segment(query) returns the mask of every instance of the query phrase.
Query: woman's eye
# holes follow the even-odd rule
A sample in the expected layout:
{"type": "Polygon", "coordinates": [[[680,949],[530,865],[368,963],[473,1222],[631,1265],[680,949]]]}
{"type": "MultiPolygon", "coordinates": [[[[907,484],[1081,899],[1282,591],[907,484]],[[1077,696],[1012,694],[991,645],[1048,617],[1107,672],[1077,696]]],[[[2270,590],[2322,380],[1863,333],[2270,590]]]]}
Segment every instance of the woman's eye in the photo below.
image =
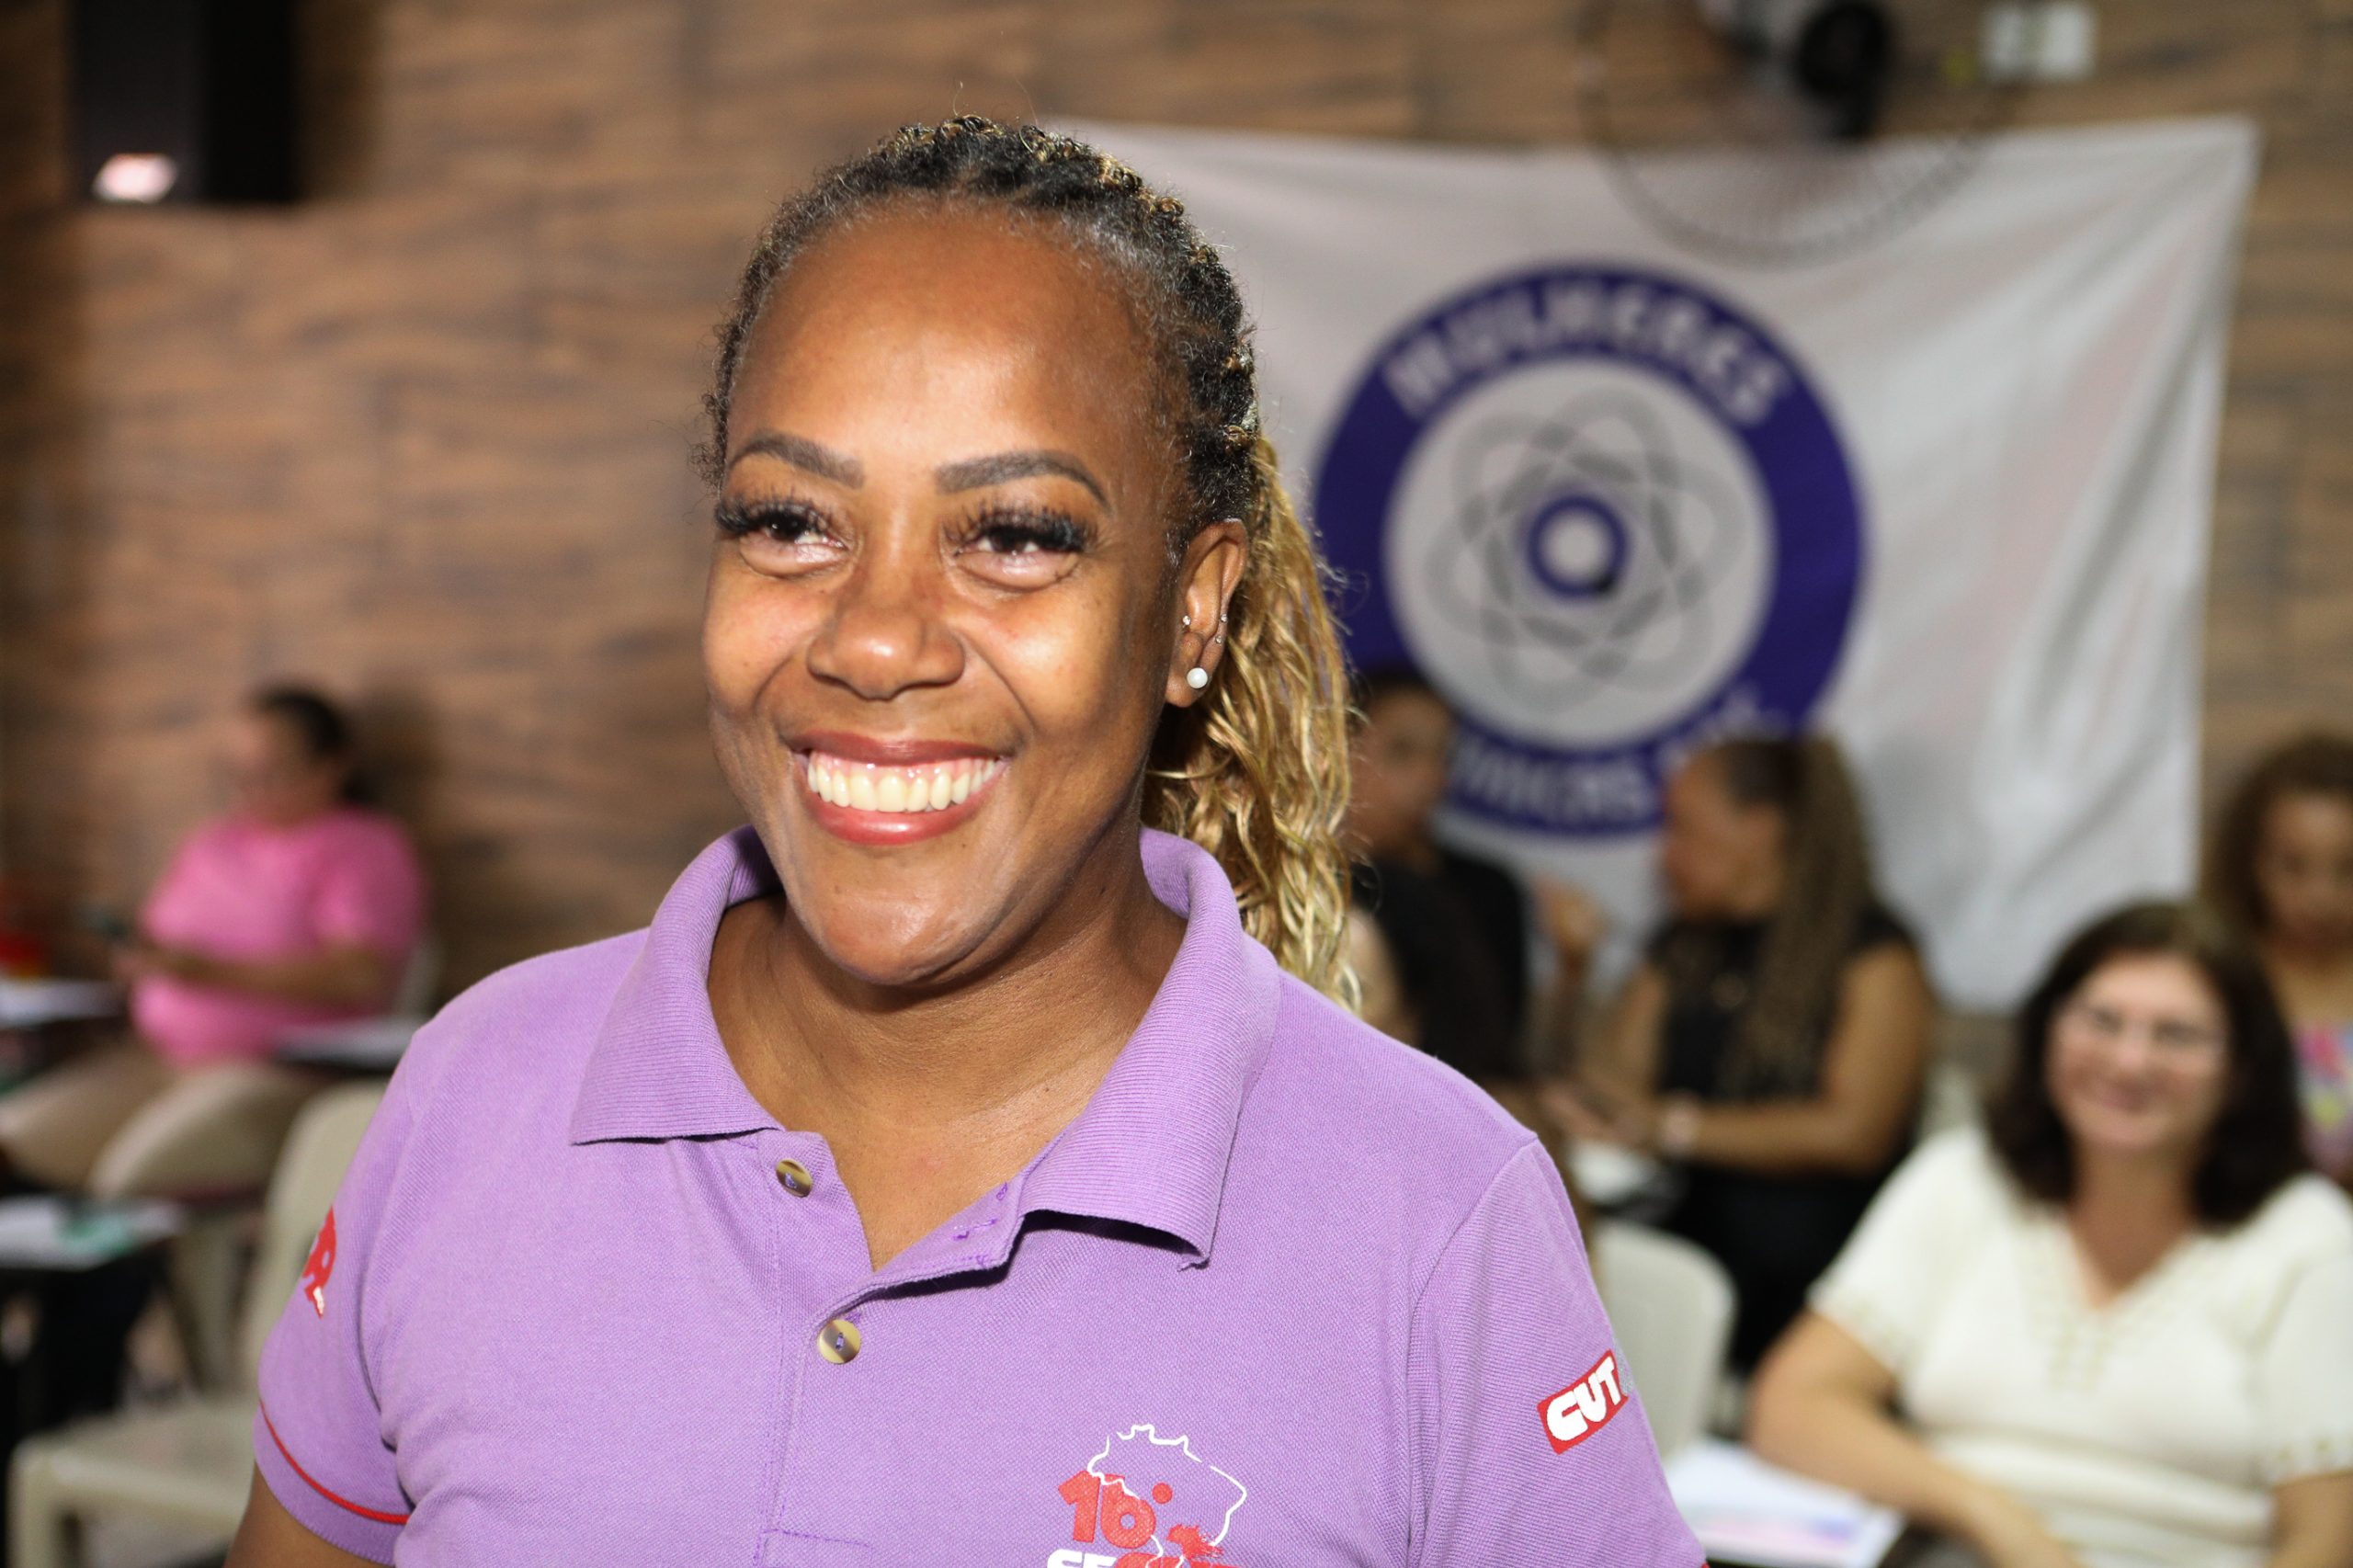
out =
{"type": "Polygon", "coordinates": [[[1073,519],[1053,514],[983,517],[968,528],[957,552],[971,570],[990,580],[1015,585],[1030,585],[1052,580],[1065,573],[1089,542],[1086,529],[1073,519]]]}
{"type": "Polygon", "coordinates": [[[813,508],[797,505],[745,506],[723,503],[715,515],[722,534],[737,541],[746,562],[767,573],[790,573],[824,564],[838,557],[842,547],[827,519],[813,508]]]}
{"type": "Polygon", "coordinates": [[[971,544],[998,554],[1048,553],[1068,554],[1077,552],[1085,543],[1083,532],[1074,521],[1055,516],[986,520],[971,534],[971,544]]]}

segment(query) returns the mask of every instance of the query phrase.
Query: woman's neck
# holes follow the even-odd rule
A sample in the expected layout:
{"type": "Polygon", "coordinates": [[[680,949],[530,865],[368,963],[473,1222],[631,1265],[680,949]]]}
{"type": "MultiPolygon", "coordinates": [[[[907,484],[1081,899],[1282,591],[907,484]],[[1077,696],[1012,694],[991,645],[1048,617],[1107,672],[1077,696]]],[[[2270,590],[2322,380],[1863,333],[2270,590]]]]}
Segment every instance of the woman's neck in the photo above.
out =
{"type": "MultiPolygon", "coordinates": [[[[972,1127],[994,1121],[1023,1124],[1066,1103],[1074,1115],[1147,1009],[1182,940],[1185,922],[1154,897],[1136,858],[1129,856],[1127,875],[1088,875],[1015,948],[970,979],[934,989],[881,988],[834,966],[779,898],[736,907],[723,923],[713,973],[726,961],[738,1017],[721,1019],[722,1036],[753,1093],[787,1125],[819,1131],[869,1128],[972,1127]]],[[[729,1004],[714,985],[714,1006],[729,1004]]]]}
{"type": "Polygon", "coordinates": [[[1774,862],[1762,864],[1728,892],[1723,901],[1722,917],[1734,922],[1752,923],[1768,920],[1779,908],[1784,892],[1785,877],[1780,864],[1774,862]]]}
{"type": "Polygon", "coordinates": [[[1083,1109],[1147,1009],[1183,941],[1184,922],[1152,895],[1131,835],[1122,855],[1100,856],[1013,950],[968,981],[923,992],[870,985],[830,962],[778,897],[736,906],[723,918],[714,949],[710,994],[722,1041],[752,1096],[786,1128],[823,1137],[857,1209],[877,1268],[1027,1165],[1083,1109]]]}
{"type": "Polygon", "coordinates": [[[1372,847],[1370,853],[1374,858],[1390,861],[1427,874],[1436,873],[1443,864],[1442,855],[1435,838],[1425,825],[1402,833],[1388,842],[1372,847]]]}
{"type": "Polygon", "coordinates": [[[2353,1016],[2353,947],[2336,945],[2318,947],[2267,937],[2260,947],[2267,969],[2290,1022],[2333,1021],[2353,1016]]]}
{"type": "Polygon", "coordinates": [[[2077,1149],[2073,1193],[2066,1209],[2069,1225],[2094,1278],[2087,1282],[2096,1304],[2125,1289],[2154,1265],[2198,1223],[2190,1188],[2191,1174],[2177,1155],[2116,1155],[2077,1149]]]}
{"type": "Polygon", "coordinates": [[[249,825],[268,833],[292,833],[313,826],[342,808],[342,801],[332,801],[316,808],[297,812],[274,814],[267,816],[250,812],[243,813],[244,819],[249,825]]]}

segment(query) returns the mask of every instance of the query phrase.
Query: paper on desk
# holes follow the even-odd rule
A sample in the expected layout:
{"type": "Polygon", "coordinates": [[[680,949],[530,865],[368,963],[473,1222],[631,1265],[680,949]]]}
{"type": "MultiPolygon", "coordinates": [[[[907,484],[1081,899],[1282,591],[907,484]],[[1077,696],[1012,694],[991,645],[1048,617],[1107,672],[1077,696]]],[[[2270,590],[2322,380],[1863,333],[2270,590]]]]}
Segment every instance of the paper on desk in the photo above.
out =
{"type": "Polygon", "coordinates": [[[43,1195],[0,1199],[0,1269],[69,1271],[95,1267],[176,1233],[182,1227],[177,1206],[162,1201],[74,1202],[56,1196],[43,1195]]]}
{"type": "Polygon", "coordinates": [[[1901,1516],[1844,1491],[1774,1468],[1739,1446],[1703,1438],[1682,1449],[1665,1464],[1666,1479],[1677,1506],[1711,1562],[1758,1568],[1875,1568],[1903,1530],[1901,1516]]]}
{"type": "Polygon", "coordinates": [[[1659,1162],[1642,1153],[1613,1144],[1579,1140],[1569,1150],[1570,1169],[1580,1192],[1589,1201],[1604,1209],[1613,1209],[1656,1187],[1666,1174],[1659,1162]]]}
{"type": "Polygon", "coordinates": [[[116,987],[104,982],[48,979],[32,980],[0,978],[0,1028],[27,1028],[59,1021],[110,1017],[121,1011],[121,994],[116,987]]]}
{"type": "Polygon", "coordinates": [[[276,1042],[277,1053],[285,1058],[315,1063],[390,1072],[398,1064],[415,1035],[427,1021],[423,1016],[386,1015],[304,1027],[280,1036],[276,1042]]]}

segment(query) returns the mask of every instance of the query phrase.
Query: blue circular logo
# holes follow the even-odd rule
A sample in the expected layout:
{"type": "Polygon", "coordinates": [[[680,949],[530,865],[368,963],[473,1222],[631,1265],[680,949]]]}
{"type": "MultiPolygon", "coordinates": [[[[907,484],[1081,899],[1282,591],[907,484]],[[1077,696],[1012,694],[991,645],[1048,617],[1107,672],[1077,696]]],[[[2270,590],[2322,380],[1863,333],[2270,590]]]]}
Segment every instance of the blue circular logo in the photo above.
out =
{"type": "Polygon", "coordinates": [[[1315,475],[1315,510],[1331,560],[1347,577],[1341,614],[1358,666],[1411,662],[1445,692],[1462,718],[1450,792],[1457,807],[1505,824],[1576,836],[1626,834],[1655,825],[1664,780],[1683,756],[1720,736],[1800,729],[1833,677],[1859,592],[1865,551],[1858,488],[1830,415],[1791,356],[1750,316],[1684,279],[1622,267],[1553,266],[1483,283],[1414,319],[1382,346],[1347,403],[1315,475]]]}

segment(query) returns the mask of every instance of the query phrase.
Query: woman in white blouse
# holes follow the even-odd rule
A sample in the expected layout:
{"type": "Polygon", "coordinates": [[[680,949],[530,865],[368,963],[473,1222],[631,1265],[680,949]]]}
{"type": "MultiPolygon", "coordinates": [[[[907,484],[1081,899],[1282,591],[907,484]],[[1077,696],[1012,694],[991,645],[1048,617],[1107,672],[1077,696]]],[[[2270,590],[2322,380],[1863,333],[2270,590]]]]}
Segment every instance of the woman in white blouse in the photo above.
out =
{"type": "Polygon", "coordinates": [[[2353,1563],[2353,1202],[2306,1167],[2288,1035],[2257,961],[2211,913],[2193,906],[2146,903],[2103,919],[2071,942],[2020,1012],[2016,1062],[1984,1129],[1948,1133],[1923,1147],[1898,1171],[1756,1379],[1749,1440],[1766,1458],[1868,1494],[1972,1547],[1997,1568],[2342,1568],[2353,1563]]]}

